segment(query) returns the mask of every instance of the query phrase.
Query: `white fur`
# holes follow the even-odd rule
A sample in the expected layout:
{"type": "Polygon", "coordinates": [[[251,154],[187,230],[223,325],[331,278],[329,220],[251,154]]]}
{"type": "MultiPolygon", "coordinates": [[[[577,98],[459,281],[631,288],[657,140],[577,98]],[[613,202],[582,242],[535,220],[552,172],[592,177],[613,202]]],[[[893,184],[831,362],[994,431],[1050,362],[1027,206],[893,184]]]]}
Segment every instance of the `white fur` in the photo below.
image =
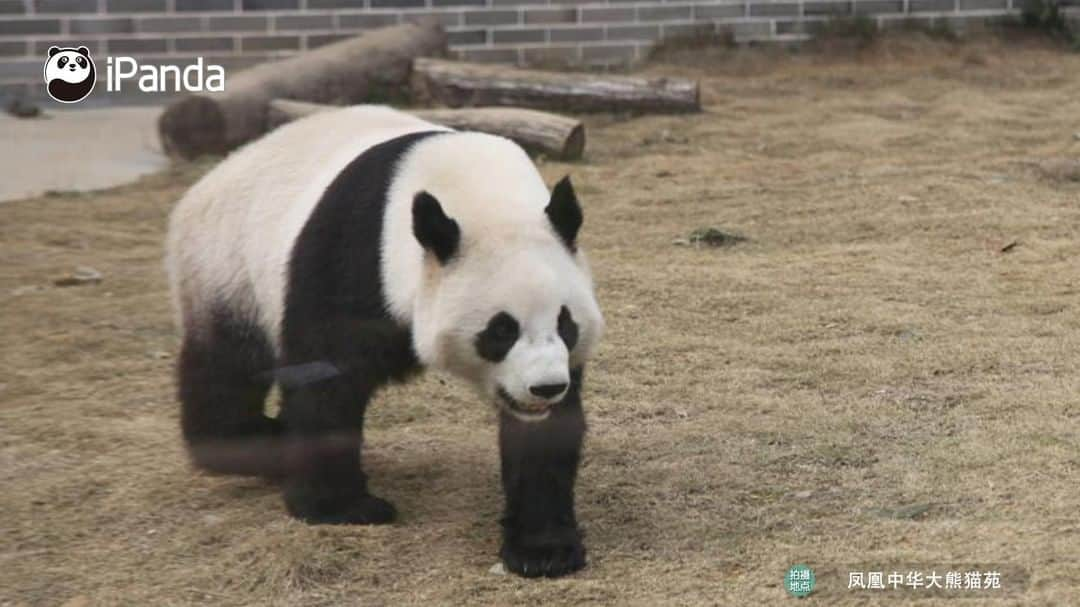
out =
{"type": "Polygon", "coordinates": [[[325,189],[344,167],[366,149],[383,141],[412,132],[441,129],[414,117],[379,106],[361,106],[319,113],[284,126],[233,153],[191,188],[172,211],[167,246],[167,266],[179,320],[197,330],[206,313],[205,304],[223,299],[261,325],[275,348],[279,347],[288,264],[292,246],[325,189]]]}
{"type": "Polygon", "coordinates": [[[495,398],[498,387],[528,407],[551,403],[528,392],[530,386],[569,382],[568,367],[584,363],[604,326],[583,254],[572,256],[553,230],[545,211],[551,195],[530,159],[519,146],[504,138],[478,133],[462,133],[422,141],[404,158],[392,184],[384,224],[382,276],[390,313],[402,324],[412,326],[414,347],[423,364],[447,370],[470,380],[486,397],[495,398]],[[445,213],[459,224],[462,234],[460,249],[445,269],[432,255],[425,255],[412,233],[412,200],[418,191],[427,191],[439,201],[445,213]],[[474,338],[500,310],[509,313],[520,323],[523,334],[502,363],[494,366],[476,355],[474,338]],[[557,332],[557,319],[562,305],[568,305],[581,333],[572,361],[557,332]]]}
{"type": "MultiPolygon", "coordinates": [[[[527,392],[530,385],[566,382],[568,364],[581,365],[599,338],[603,325],[583,254],[572,255],[553,232],[544,210],[551,195],[527,155],[508,139],[473,133],[456,133],[421,140],[402,158],[391,186],[383,224],[382,273],[389,314],[403,326],[411,327],[416,351],[423,364],[455,372],[492,398],[500,386],[519,402],[535,406],[537,399],[527,392]],[[459,253],[445,268],[424,252],[412,233],[412,198],[422,189],[432,194],[462,229],[459,253]],[[522,335],[503,363],[494,365],[480,359],[473,344],[476,335],[499,310],[512,314],[522,327],[522,335]],[[556,321],[562,305],[568,306],[581,331],[572,359],[556,332],[556,321]]],[[[374,144],[413,132],[444,129],[382,106],[358,106],[314,115],[285,126],[233,154],[202,179],[179,202],[170,219],[167,266],[179,320],[187,330],[198,331],[206,316],[208,302],[225,299],[233,309],[258,322],[275,348],[279,348],[289,258],[296,239],[326,187],[349,162],[374,144]]]]}

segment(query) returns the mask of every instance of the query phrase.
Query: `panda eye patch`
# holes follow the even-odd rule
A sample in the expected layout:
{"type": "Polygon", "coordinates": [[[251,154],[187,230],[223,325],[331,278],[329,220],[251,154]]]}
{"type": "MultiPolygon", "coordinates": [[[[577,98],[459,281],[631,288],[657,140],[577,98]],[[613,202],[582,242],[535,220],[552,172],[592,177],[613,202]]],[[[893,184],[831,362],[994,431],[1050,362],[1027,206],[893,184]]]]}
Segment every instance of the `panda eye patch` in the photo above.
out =
{"type": "Polygon", "coordinates": [[[485,329],[476,335],[475,346],[478,354],[483,358],[491,362],[499,362],[504,359],[520,335],[520,326],[514,317],[505,312],[500,312],[491,318],[485,329]]]}
{"type": "Polygon", "coordinates": [[[68,62],[68,58],[66,57],[62,57],[58,60],[57,65],[60,67],[64,67],[68,62]]]}
{"type": "Polygon", "coordinates": [[[85,58],[80,57],[76,59],[76,60],[79,66],[85,68],[87,64],[87,63],[85,58]]]}
{"type": "Polygon", "coordinates": [[[572,351],[576,345],[578,340],[578,325],[573,319],[569,309],[564,305],[560,311],[557,324],[557,330],[560,337],[566,345],[568,350],[572,351]]]}

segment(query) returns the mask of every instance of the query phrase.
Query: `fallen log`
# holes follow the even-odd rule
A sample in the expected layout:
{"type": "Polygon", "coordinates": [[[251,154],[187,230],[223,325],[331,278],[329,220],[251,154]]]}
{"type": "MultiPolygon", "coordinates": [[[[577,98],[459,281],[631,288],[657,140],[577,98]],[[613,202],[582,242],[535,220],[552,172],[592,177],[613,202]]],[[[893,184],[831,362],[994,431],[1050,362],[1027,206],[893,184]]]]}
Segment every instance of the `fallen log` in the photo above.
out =
{"type": "Polygon", "coordinates": [[[353,38],[318,48],[281,61],[265,63],[228,77],[224,92],[191,95],[170,105],[159,119],[158,126],[163,148],[171,155],[190,158],[207,153],[222,154],[268,131],[269,102],[274,98],[291,98],[319,102],[345,104],[390,98],[408,98],[412,59],[425,55],[443,55],[446,50],[446,35],[437,23],[421,25],[407,24],[373,30],[353,38]]]}
{"type": "Polygon", "coordinates": [[[468,106],[514,106],[570,112],[682,113],[701,110],[699,87],[696,81],[680,78],[656,78],[534,71],[494,65],[463,63],[444,60],[419,58],[414,62],[412,79],[414,98],[423,101],[435,101],[453,108],[468,106]]]}
{"type": "MultiPolygon", "coordinates": [[[[408,112],[424,120],[458,130],[470,130],[502,136],[515,141],[531,154],[541,154],[557,160],[575,160],[581,158],[585,144],[585,129],[581,122],[568,117],[536,110],[517,108],[483,107],[485,108],[408,110],[408,112]]],[[[338,109],[334,106],[280,99],[276,99],[270,102],[269,121],[273,127],[317,112],[338,109]]]]}

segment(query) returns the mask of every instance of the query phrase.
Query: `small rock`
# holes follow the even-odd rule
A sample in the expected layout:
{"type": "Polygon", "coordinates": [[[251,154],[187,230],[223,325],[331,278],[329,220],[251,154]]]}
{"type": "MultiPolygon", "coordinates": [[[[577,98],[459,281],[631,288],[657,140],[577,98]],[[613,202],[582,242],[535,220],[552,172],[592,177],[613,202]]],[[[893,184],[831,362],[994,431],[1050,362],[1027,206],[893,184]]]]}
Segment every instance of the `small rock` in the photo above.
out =
{"type": "Polygon", "coordinates": [[[813,492],[809,490],[799,491],[793,494],[796,499],[807,499],[812,496],[813,492]]]}
{"type": "Polygon", "coordinates": [[[504,564],[500,562],[492,566],[488,571],[489,573],[497,575],[506,575],[506,570],[504,564]]]}
{"type": "Polygon", "coordinates": [[[1080,131],[1079,131],[1075,133],[1073,135],[1074,140],[1080,141],[1080,131]]]}
{"type": "Polygon", "coordinates": [[[77,286],[91,284],[99,284],[103,279],[102,274],[93,268],[86,266],[81,266],[76,268],[72,275],[55,280],[54,284],[60,287],[77,286]]]}
{"type": "Polygon", "coordinates": [[[16,288],[11,291],[11,294],[16,297],[44,290],[44,288],[39,285],[27,285],[25,286],[21,286],[16,288]]]}
{"type": "Polygon", "coordinates": [[[5,107],[6,112],[15,117],[20,118],[31,118],[38,117],[41,113],[41,108],[32,101],[20,95],[15,97],[8,102],[5,107]]]}
{"type": "Polygon", "coordinates": [[[739,235],[725,232],[719,229],[712,227],[695,229],[689,236],[689,242],[693,244],[700,244],[712,247],[728,247],[746,241],[746,237],[739,235]]]}
{"type": "Polygon", "coordinates": [[[677,135],[673,134],[671,130],[665,129],[660,132],[660,137],[662,141],[670,143],[687,143],[689,140],[689,138],[683,135],[677,135]]]}
{"type": "Polygon", "coordinates": [[[152,353],[154,358],[161,360],[165,360],[171,357],[170,353],[163,351],[156,351],[152,353]]]}
{"type": "Polygon", "coordinates": [[[1066,182],[1080,182],[1080,159],[1068,158],[1056,158],[1046,160],[1039,163],[1039,168],[1045,178],[1057,181],[1066,182]]]}
{"type": "Polygon", "coordinates": [[[658,133],[654,133],[647,135],[641,140],[644,145],[653,145],[659,143],[664,143],[685,144],[689,142],[689,138],[685,136],[673,134],[671,130],[667,129],[663,129],[658,133]]]}
{"type": "Polygon", "coordinates": [[[910,329],[904,329],[899,331],[895,334],[897,338],[903,341],[914,342],[922,341],[922,337],[917,331],[910,329]]]}
{"type": "Polygon", "coordinates": [[[677,238],[672,241],[672,244],[676,246],[687,246],[691,243],[688,239],[682,238],[677,238]]]}
{"type": "Polygon", "coordinates": [[[919,199],[917,197],[908,195],[900,195],[898,198],[899,201],[905,203],[913,203],[918,202],[919,199]]]}

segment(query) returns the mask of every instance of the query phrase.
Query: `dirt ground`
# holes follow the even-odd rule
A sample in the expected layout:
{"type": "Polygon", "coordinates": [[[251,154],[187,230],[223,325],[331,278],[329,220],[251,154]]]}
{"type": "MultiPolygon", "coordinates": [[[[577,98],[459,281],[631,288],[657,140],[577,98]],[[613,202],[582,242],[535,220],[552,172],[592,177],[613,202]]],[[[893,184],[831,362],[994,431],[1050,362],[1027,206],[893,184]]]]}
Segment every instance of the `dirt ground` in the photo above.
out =
{"type": "Polygon", "coordinates": [[[308,527],[285,516],[276,488],[256,481],[206,476],[190,470],[179,440],[171,373],[176,345],[161,263],[163,229],[170,206],[210,163],[179,166],[126,187],[88,195],[56,195],[0,205],[0,605],[680,604],[756,605],[793,602],[782,588],[787,567],[802,562],[817,570],[819,604],[903,604],[920,595],[898,591],[847,593],[847,570],[971,567],[1006,571],[1004,604],[1064,605],[1076,601],[1080,551],[1080,262],[1080,56],[1035,44],[884,41],[855,55],[720,50],[687,52],[645,71],[701,77],[708,111],[689,117],[589,117],[588,159],[578,164],[542,163],[547,180],[572,173],[586,210],[584,234],[610,329],[589,373],[585,397],[591,425],[579,487],[579,515],[588,535],[589,567],[568,579],[529,581],[488,571],[497,561],[500,497],[493,413],[462,386],[442,376],[386,391],[370,413],[366,449],[373,490],[398,504],[401,521],[381,529],[308,527]],[[706,225],[738,233],[750,240],[724,249],[676,243],[706,225]],[[101,284],[61,288],[51,282],[85,264],[104,273],[101,284]]]}

